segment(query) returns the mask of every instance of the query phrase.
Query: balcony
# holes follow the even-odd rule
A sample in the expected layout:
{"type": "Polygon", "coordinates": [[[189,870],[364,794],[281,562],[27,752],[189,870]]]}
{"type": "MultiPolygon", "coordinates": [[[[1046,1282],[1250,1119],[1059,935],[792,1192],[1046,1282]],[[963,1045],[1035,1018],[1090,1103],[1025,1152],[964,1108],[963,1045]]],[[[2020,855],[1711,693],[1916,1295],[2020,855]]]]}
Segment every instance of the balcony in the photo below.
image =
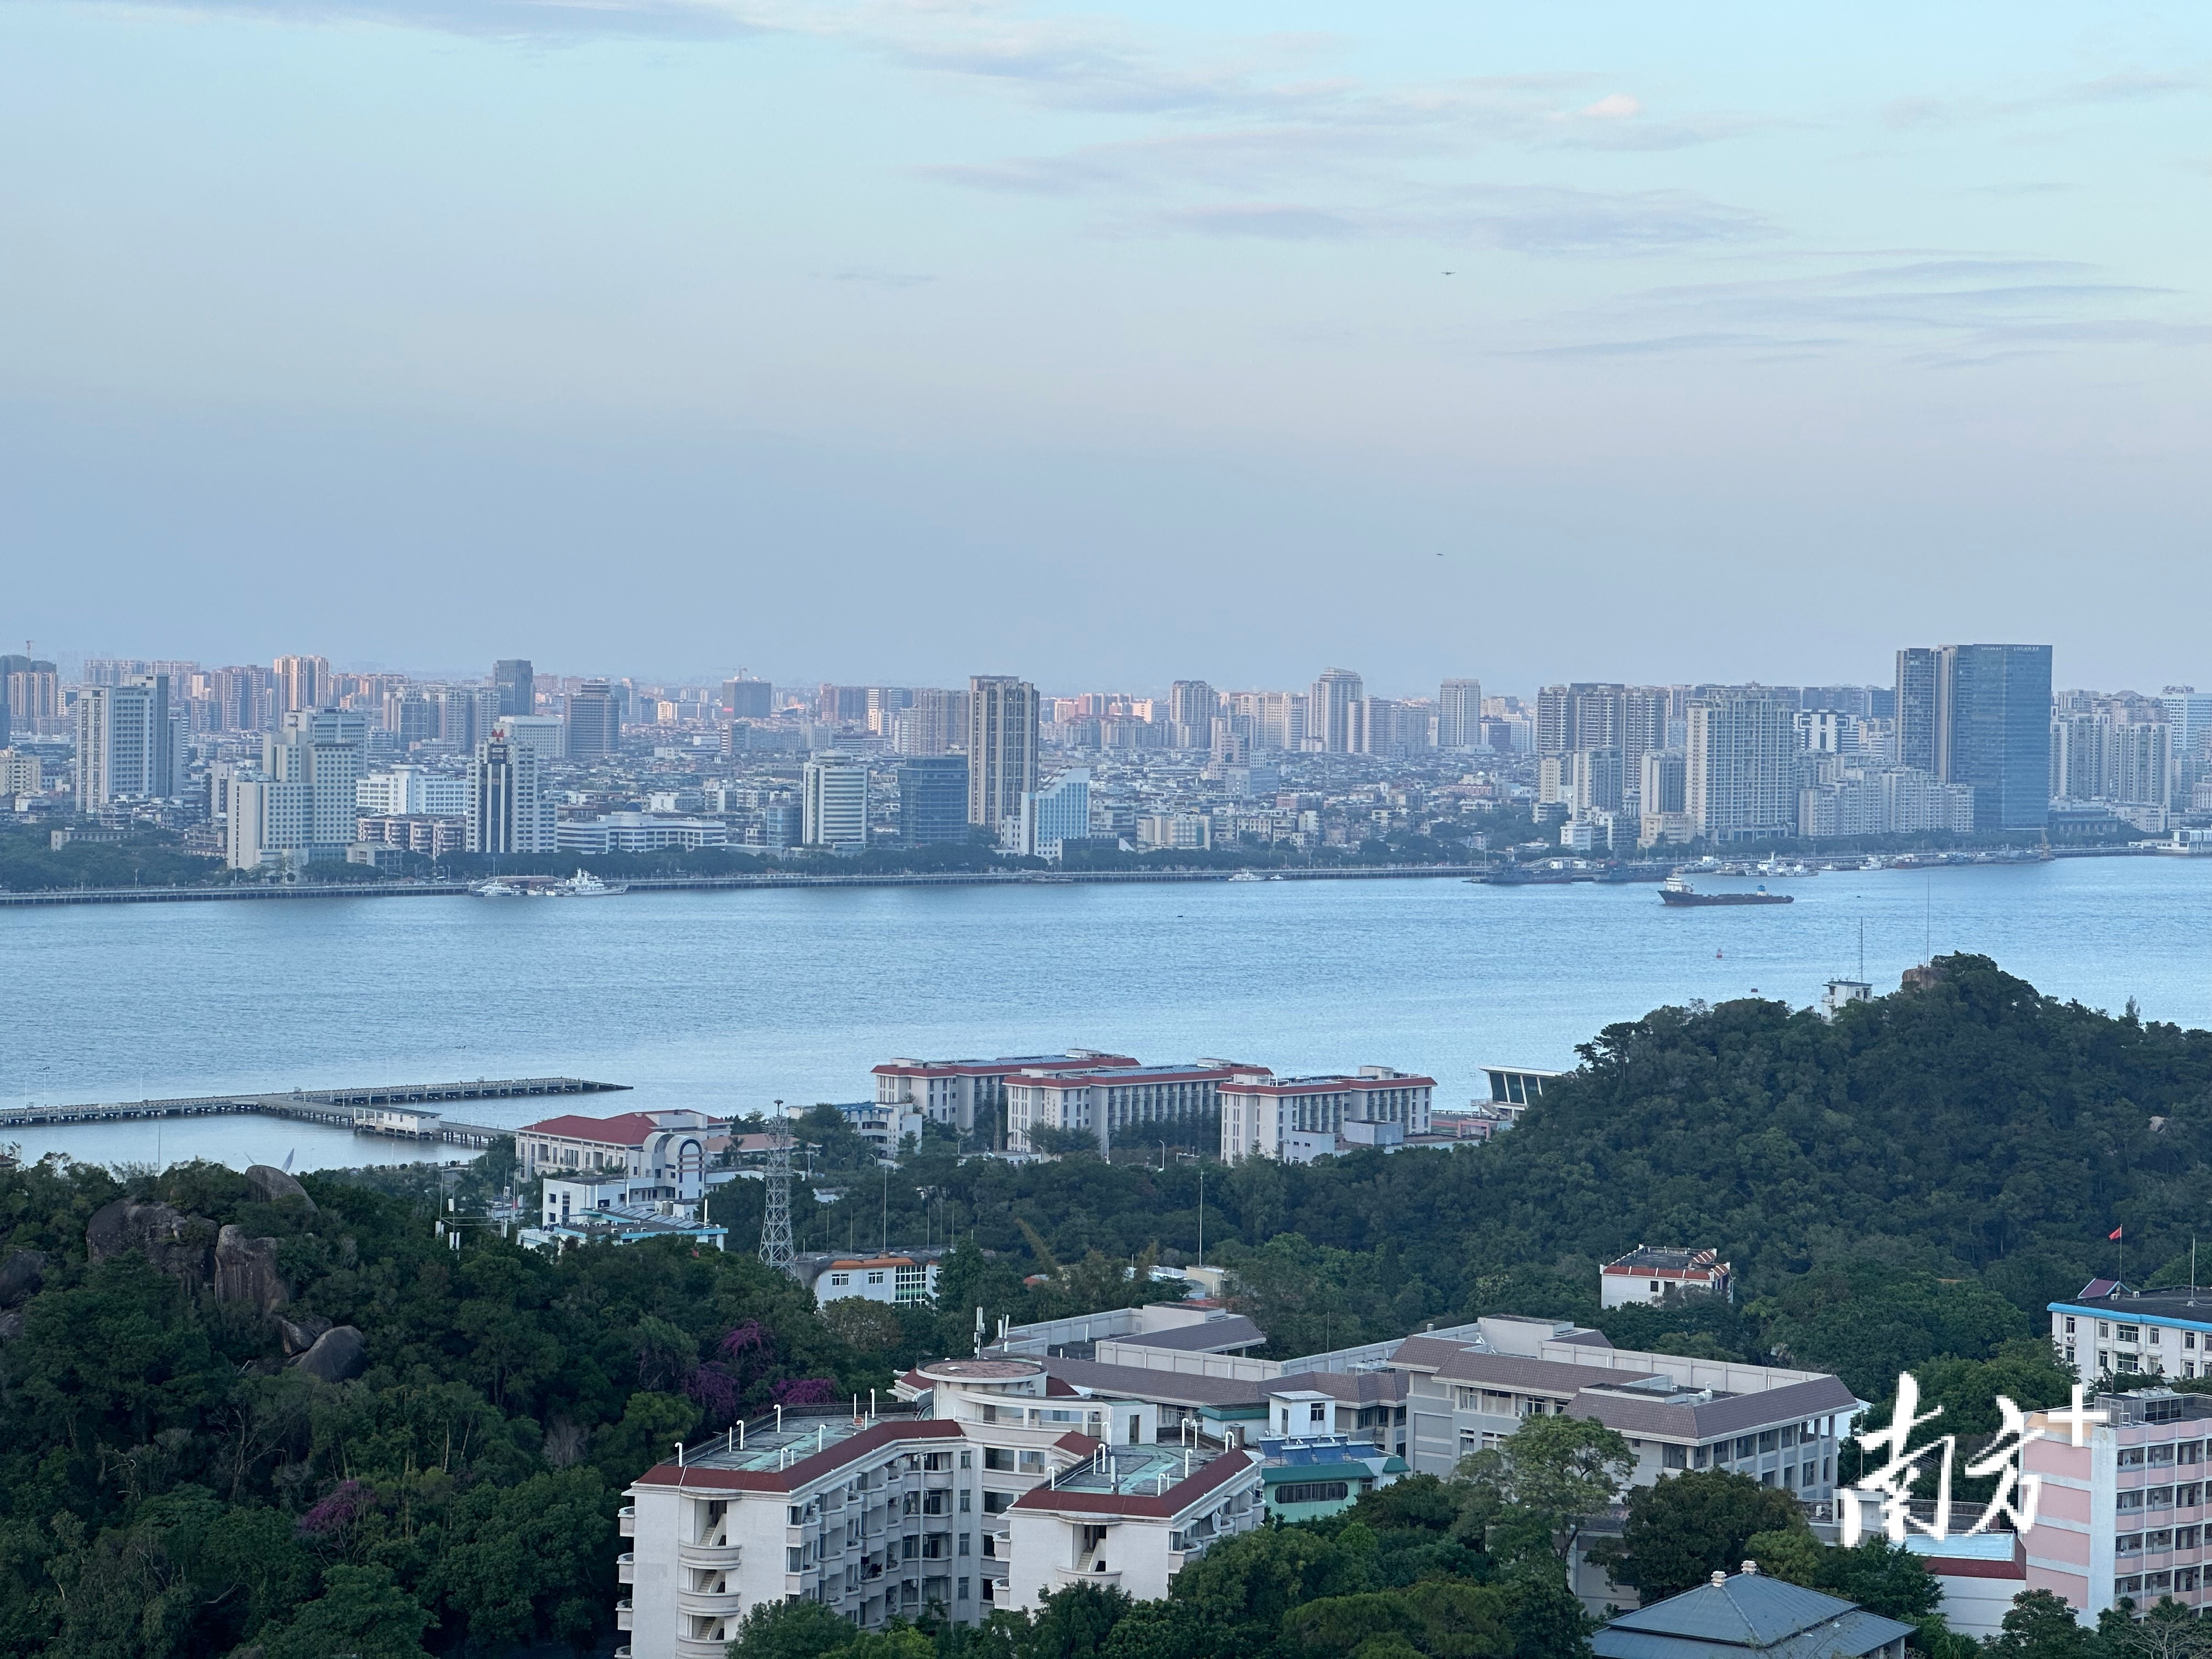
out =
{"type": "Polygon", "coordinates": [[[615,1611],[616,1627],[619,1631],[627,1632],[634,1629],[632,1601],[624,1597],[617,1601],[615,1611]]]}
{"type": "Polygon", "coordinates": [[[736,1591],[719,1592],[679,1589],[674,1593],[675,1604],[679,1613],[694,1616],[720,1618],[737,1616],[742,1610],[742,1596],[736,1591]]]}
{"type": "Polygon", "coordinates": [[[721,1639],[702,1640],[679,1637],[675,1639],[672,1650],[676,1659],[726,1659],[729,1644],[721,1639]]]}
{"type": "Polygon", "coordinates": [[[720,1571],[737,1568],[740,1564],[743,1547],[737,1545],[720,1545],[692,1542],[678,1544],[677,1555],[679,1566],[706,1571],[720,1571]]]}
{"type": "Polygon", "coordinates": [[[633,1553],[626,1553],[617,1557],[617,1582],[626,1585],[634,1583],[635,1573],[635,1558],[633,1553]]]}
{"type": "Polygon", "coordinates": [[[626,1538],[635,1538],[636,1524],[636,1510],[635,1505],[627,1505],[618,1511],[618,1528],[620,1535],[626,1538]]]}

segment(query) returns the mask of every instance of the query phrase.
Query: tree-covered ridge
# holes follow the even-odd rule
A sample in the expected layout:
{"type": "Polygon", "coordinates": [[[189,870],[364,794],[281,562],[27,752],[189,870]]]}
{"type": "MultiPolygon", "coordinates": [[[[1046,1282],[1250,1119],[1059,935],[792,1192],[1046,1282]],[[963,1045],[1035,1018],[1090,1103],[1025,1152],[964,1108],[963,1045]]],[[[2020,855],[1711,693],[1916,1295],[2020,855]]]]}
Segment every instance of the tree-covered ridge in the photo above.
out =
{"type": "Polygon", "coordinates": [[[2100,1242],[2123,1221],[2154,1249],[2186,1243],[2185,1224],[2212,1193],[2205,1161],[2212,1146],[2212,1033],[2116,1017],[2045,997],[1979,957],[1951,957],[1934,985],[1847,1008],[1834,1023],[1768,1001],[1738,1001],[1705,1011],[1667,1010],[1607,1030],[1581,1050],[1585,1065],[1483,1169],[1481,1186],[1500,1208],[1487,1235],[1509,1260],[1562,1249],[1603,1252],[1644,1238],[1710,1237],[1724,1243],[1758,1289],[1837,1255],[1875,1256],[1944,1270],[1989,1271],[2002,1261],[2070,1276],[2097,1265],[2100,1242]]]}
{"type": "Polygon", "coordinates": [[[554,1638],[592,1645],[611,1625],[618,1493],[672,1442],[781,1401],[842,1397],[885,1381],[884,1358],[843,1344],[796,1283],[747,1256],[665,1243],[539,1255],[477,1230],[457,1251],[434,1232],[434,1207],[311,1176],[299,1194],[272,1199],[231,1170],[197,1164],[124,1182],[95,1168],[52,1163],[0,1173],[0,1261],[9,1307],[0,1314],[0,1651],[184,1659],[258,1645],[263,1659],[356,1650],[386,1659],[503,1648],[554,1638]],[[326,1324],[361,1333],[359,1361],[325,1382],[303,1370],[298,1350],[326,1324]],[[86,1248],[88,1223],[114,1235],[119,1200],[141,1231],[104,1260],[86,1248]],[[282,1284],[241,1278],[236,1263],[273,1260],[282,1284]]]}
{"type": "MultiPolygon", "coordinates": [[[[1869,1344],[1854,1373],[1946,1352],[1978,1358],[2041,1330],[2043,1305],[2117,1264],[2107,1233],[2124,1224],[2132,1279],[2184,1275],[2191,1228],[2212,1197],[2212,1036],[2047,999],[1984,958],[1951,957],[1934,984],[1848,1008],[1835,1023],[1764,1000],[1668,1009],[1605,1030],[1510,1134],[1446,1152],[1356,1152],[1301,1167],[1257,1160],[1206,1175],[1205,1229],[1209,1260],[1233,1267],[1276,1354],[1313,1351],[1494,1311],[1544,1312],[1597,1322],[1624,1344],[1702,1340],[1711,1352],[1765,1352],[1778,1341],[1806,1363],[1846,1369],[1854,1345],[1869,1344]],[[1739,1306],[1599,1316],[1598,1265],[1645,1242],[1716,1246],[1739,1272],[1739,1306]]],[[[1149,1169],[1079,1156],[1018,1168],[926,1148],[888,1192],[893,1237],[918,1237],[933,1213],[1006,1268],[983,1300],[995,1319],[1020,1275],[1042,1267],[1035,1239],[1062,1263],[1086,1255],[1191,1261],[1198,1239],[1200,1170],[1182,1161],[1149,1169]]],[[[874,1190],[847,1200],[875,1214],[874,1190]]]]}

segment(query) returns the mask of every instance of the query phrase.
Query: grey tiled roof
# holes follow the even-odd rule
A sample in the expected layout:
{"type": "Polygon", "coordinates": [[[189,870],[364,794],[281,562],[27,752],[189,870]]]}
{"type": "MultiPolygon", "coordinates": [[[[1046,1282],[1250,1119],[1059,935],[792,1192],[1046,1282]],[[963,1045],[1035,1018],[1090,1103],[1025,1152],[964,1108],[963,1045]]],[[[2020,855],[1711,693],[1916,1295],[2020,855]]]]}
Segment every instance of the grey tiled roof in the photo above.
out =
{"type": "Polygon", "coordinates": [[[1658,1374],[1631,1367],[1615,1370],[1595,1366],[1496,1354],[1462,1347],[1436,1364],[1433,1374],[1448,1381],[1571,1395],[1599,1382],[1616,1386],[1658,1374]]]}
{"type": "Polygon", "coordinates": [[[1569,1407],[1573,1415],[1589,1418],[1627,1434],[1661,1436],[1698,1442],[1851,1409],[1856,1401],[1848,1387],[1831,1376],[1775,1389],[1721,1397],[1694,1406],[1633,1399],[1615,1393],[1583,1391],[1569,1407]]]}
{"type": "Polygon", "coordinates": [[[1406,1373],[1389,1370],[1356,1372],[1310,1372],[1285,1375],[1267,1386],[1274,1392],[1300,1391],[1322,1393],[1339,1401],[1360,1404],[1394,1404],[1404,1401],[1407,1395],[1408,1378],[1406,1373]]]}
{"type": "Polygon", "coordinates": [[[1692,1589],[1662,1602],[1619,1616],[1596,1632],[1591,1644],[1599,1659],[1742,1659],[1753,1653],[1764,1659],[1856,1659],[1913,1633],[1914,1626],[1866,1612],[1849,1601],[1762,1575],[1746,1573],[1692,1589]]]}
{"type": "Polygon", "coordinates": [[[1160,1401],[1188,1406],[1263,1406],[1269,1384],[1262,1382],[1200,1376],[1059,1357],[1047,1357],[1041,1361],[1049,1376],[1073,1386],[1111,1397],[1160,1401]]]}
{"type": "Polygon", "coordinates": [[[1190,1352],[1212,1352],[1262,1344],[1267,1340],[1265,1334],[1249,1316],[1233,1314],[1226,1317],[1164,1330],[1107,1339],[1124,1346],[1135,1346],[1190,1352]]]}

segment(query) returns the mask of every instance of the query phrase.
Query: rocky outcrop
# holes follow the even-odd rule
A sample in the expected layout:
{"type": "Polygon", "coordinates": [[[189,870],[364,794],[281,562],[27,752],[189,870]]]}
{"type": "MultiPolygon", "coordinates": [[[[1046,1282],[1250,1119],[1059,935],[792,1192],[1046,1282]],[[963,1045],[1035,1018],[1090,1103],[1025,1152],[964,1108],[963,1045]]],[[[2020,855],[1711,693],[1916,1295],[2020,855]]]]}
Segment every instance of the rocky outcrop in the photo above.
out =
{"type": "Polygon", "coordinates": [[[0,1308],[15,1308],[41,1287],[46,1257],[43,1252],[33,1249],[17,1249],[9,1255],[4,1263],[0,1263],[0,1308]]]}
{"type": "Polygon", "coordinates": [[[280,1273],[276,1259],[276,1241],[272,1237],[251,1238],[235,1224],[222,1227],[216,1247],[214,1286],[218,1302],[246,1303],[265,1315],[289,1300],[289,1287],[280,1273]]]}
{"type": "Polygon", "coordinates": [[[297,1369],[327,1382],[337,1383],[358,1376],[367,1366],[365,1346],[361,1333],[351,1326],[337,1326],[323,1333],[306,1352],[290,1362],[297,1369]]]}
{"type": "Polygon", "coordinates": [[[279,1316],[274,1321],[286,1355],[290,1357],[306,1353],[321,1335],[331,1328],[331,1321],[314,1316],[305,1316],[295,1321],[279,1316]]]}
{"type": "Polygon", "coordinates": [[[276,1204],[295,1200],[311,1214],[316,1212],[316,1206],[301,1184],[289,1173],[276,1167],[265,1164],[254,1164],[245,1170],[245,1178],[263,1202],[276,1204]]]}
{"type": "Polygon", "coordinates": [[[186,1216],[164,1202],[143,1203],[129,1199],[118,1199],[94,1213],[87,1225],[87,1245],[89,1260],[95,1264],[133,1250],[143,1252],[151,1266],[195,1284],[205,1283],[211,1276],[210,1243],[215,1228],[207,1219],[186,1216]]]}

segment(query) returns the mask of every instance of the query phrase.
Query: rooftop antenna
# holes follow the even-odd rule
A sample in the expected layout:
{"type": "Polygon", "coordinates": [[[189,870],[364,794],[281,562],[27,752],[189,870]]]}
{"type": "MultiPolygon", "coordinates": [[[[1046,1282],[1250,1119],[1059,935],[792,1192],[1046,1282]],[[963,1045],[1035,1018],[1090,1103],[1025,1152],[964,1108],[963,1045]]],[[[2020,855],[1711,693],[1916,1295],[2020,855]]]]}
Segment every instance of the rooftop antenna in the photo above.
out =
{"type": "Polygon", "coordinates": [[[794,1256],[790,1214],[791,1149],[783,1101],[777,1098],[769,1131],[769,1162],[764,1187],[765,1205],[759,1255],[762,1261],[775,1271],[791,1273],[794,1256]]]}

